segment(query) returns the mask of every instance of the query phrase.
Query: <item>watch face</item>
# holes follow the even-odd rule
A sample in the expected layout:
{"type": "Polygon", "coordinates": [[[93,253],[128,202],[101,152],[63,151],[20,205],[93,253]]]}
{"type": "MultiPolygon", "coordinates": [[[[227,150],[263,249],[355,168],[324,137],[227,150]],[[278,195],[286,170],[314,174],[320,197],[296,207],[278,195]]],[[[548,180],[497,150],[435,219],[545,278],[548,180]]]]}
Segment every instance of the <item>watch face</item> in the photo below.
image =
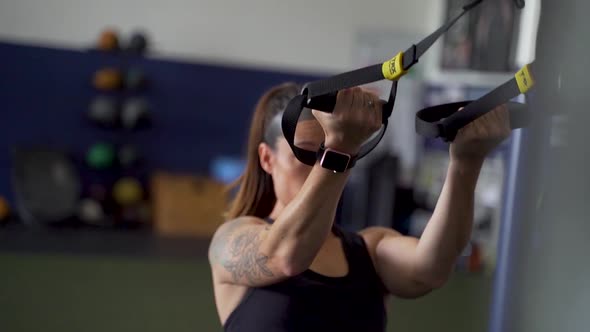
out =
{"type": "Polygon", "coordinates": [[[320,163],[323,167],[332,170],[336,172],[342,172],[346,171],[349,162],[351,158],[349,155],[341,153],[328,149],[327,148],[320,163]]]}

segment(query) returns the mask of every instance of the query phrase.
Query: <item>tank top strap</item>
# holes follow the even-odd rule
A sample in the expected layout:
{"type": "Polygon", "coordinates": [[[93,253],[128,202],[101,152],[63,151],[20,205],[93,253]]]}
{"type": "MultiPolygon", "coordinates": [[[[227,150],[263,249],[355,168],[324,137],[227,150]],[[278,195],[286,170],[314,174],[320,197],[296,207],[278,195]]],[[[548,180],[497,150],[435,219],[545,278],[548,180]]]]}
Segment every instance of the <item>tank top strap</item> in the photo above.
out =
{"type": "Polygon", "coordinates": [[[356,234],[346,231],[339,226],[335,224],[332,227],[332,229],[333,233],[342,240],[344,247],[354,250],[358,247],[363,245],[362,240],[360,237],[358,238],[355,236],[356,234]]]}
{"type": "Polygon", "coordinates": [[[367,264],[370,263],[372,268],[372,262],[364,241],[361,236],[353,232],[347,231],[341,228],[340,226],[334,225],[332,228],[334,234],[340,238],[347,257],[351,260],[352,267],[362,268],[363,270],[367,268],[367,264]]]}
{"type": "MultiPolygon", "coordinates": [[[[332,230],[334,233],[335,234],[341,238],[342,238],[342,230],[341,230],[334,224],[333,223],[332,230]]],[[[269,217],[264,217],[266,218],[262,218],[265,222],[269,224],[273,224],[275,220],[269,217]]]]}
{"type": "Polygon", "coordinates": [[[372,281],[379,285],[380,291],[385,292],[385,287],[377,273],[377,272],[364,239],[358,233],[345,230],[335,224],[332,229],[336,235],[342,239],[343,246],[349,261],[349,265],[352,270],[351,272],[367,281],[372,281]]]}

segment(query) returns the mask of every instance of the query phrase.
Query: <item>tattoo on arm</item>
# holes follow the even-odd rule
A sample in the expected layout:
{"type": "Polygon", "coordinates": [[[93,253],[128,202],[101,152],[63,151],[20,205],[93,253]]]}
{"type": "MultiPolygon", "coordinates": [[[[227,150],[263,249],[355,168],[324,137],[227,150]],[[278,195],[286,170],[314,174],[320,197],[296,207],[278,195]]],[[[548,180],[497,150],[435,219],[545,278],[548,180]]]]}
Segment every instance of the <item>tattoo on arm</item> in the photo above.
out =
{"type": "Polygon", "coordinates": [[[248,230],[232,234],[235,227],[234,225],[228,225],[228,227],[215,242],[212,248],[215,259],[229,272],[232,274],[233,281],[237,283],[244,277],[249,283],[254,284],[258,282],[264,277],[273,277],[274,275],[267,265],[269,257],[259,252],[260,243],[259,230],[248,230]]]}
{"type": "Polygon", "coordinates": [[[267,266],[268,256],[259,252],[260,241],[258,231],[250,230],[242,233],[235,237],[232,242],[228,244],[228,254],[222,264],[226,270],[232,273],[233,280],[236,282],[245,277],[250,283],[254,283],[260,280],[263,276],[271,277],[274,275],[267,266]]]}

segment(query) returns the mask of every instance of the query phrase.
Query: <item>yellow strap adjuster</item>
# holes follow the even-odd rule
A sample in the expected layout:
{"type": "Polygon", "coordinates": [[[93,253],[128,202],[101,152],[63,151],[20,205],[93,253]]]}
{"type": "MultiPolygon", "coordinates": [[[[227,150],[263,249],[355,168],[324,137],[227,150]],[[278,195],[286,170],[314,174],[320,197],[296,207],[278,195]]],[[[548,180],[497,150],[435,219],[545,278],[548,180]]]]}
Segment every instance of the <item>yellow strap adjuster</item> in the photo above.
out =
{"type": "Polygon", "coordinates": [[[390,60],[387,61],[382,64],[382,68],[383,78],[393,81],[397,80],[407,73],[407,71],[403,69],[403,52],[400,52],[390,60]]]}
{"type": "Polygon", "coordinates": [[[520,92],[523,94],[527,92],[535,85],[535,81],[531,72],[529,65],[527,63],[521,70],[517,72],[515,76],[520,92]]]}

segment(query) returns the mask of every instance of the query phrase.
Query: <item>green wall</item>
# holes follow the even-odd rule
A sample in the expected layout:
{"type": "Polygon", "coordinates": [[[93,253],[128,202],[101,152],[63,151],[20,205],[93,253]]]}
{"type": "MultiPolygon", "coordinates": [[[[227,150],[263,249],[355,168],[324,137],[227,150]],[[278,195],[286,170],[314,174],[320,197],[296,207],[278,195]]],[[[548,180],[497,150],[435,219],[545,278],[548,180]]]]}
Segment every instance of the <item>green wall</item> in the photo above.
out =
{"type": "MultiPolygon", "coordinates": [[[[64,332],[68,331],[85,332],[135,332],[168,331],[172,332],[221,331],[215,311],[209,271],[205,258],[199,261],[101,257],[64,255],[52,256],[13,254],[0,254],[0,332],[64,332]]],[[[457,274],[444,288],[418,300],[393,300],[391,305],[389,331],[470,331],[486,331],[491,281],[490,277],[457,274]]]]}

